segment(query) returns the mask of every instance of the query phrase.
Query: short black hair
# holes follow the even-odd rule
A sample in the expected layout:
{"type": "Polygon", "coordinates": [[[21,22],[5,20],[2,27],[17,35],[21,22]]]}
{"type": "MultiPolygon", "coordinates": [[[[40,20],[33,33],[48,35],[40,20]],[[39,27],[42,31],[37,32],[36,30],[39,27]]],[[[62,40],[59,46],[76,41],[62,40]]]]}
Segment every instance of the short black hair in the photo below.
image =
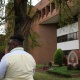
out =
{"type": "Polygon", "coordinates": [[[22,42],[24,41],[24,39],[22,35],[15,35],[9,38],[15,40],[22,42]]]}

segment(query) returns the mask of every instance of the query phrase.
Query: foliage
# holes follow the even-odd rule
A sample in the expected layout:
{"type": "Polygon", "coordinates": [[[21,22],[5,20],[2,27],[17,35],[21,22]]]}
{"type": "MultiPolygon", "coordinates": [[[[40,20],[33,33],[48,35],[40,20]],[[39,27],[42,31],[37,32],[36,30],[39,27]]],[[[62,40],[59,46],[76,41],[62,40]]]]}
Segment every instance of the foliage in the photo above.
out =
{"type": "Polygon", "coordinates": [[[5,52],[5,50],[7,47],[7,46],[9,39],[10,36],[13,35],[14,31],[14,26],[13,28],[14,24],[13,25],[14,21],[14,14],[13,16],[14,12],[13,11],[10,13],[9,13],[12,9],[14,5],[13,4],[11,1],[11,0],[10,1],[6,6],[6,15],[5,13],[6,17],[4,18],[7,23],[6,26],[7,24],[6,31],[6,35],[0,35],[0,52],[5,52]],[[9,14],[9,15],[8,16],[8,14],[9,14]]]}
{"type": "Polygon", "coordinates": [[[4,16],[4,10],[3,12],[5,5],[4,4],[5,0],[0,0],[0,25],[3,25],[5,23],[4,16]]]}
{"type": "Polygon", "coordinates": [[[58,66],[62,66],[64,55],[63,51],[61,49],[57,49],[54,54],[54,63],[60,65],[58,66]]]}
{"type": "Polygon", "coordinates": [[[33,32],[32,34],[30,33],[31,25],[32,24],[34,19],[34,20],[37,14],[37,11],[33,11],[32,7],[33,7],[31,2],[32,2],[32,0],[20,0],[20,1],[18,0],[18,2],[15,0],[14,4],[15,16],[17,17],[15,18],[15,27],[14,27],[14,34],[19,34],[22,35],[25,39],[24,43],[25,45],[24,45],[25,50],[27,50],[27,46],[28,46],[28,38],[31,40],[31,48],[33,48],[37,46],[39,47],[39,45],[38,45],[38,39],[36,40],[36,37],[33,37],[33,35],[35,36],[37,34],[35,34],[36,32],[33,32]],[[29,36],[30,36],[30,39],[29,36]],[[19,4],[21,4],[19,5],[19,4]],[[31,39],[32,39],[32,40],[31,39]]]}
{"type": "Polygon", "coordinates": [[[64,27],[66,25],[73,23],[75,21],[74,16],[73,9],[77,8],[76,9],[76,13],[77,11],[76,15],[80,13],[80,8],[79,10],[80,6],[80,0],[70,0],[72,1],[68,0],[70,1],[66,0],[49,0],[52,1],[55,3],[56,10],[57,8],[59,11],[59,25],[60,27],[64,27]],[[69,5],[68,3],[69,1],[69,5]]]}
{"type": "Polygon", "coordinates": [[[30,47],[33,49],[35,47],[41,47],[42,45],[39,40],[40,37],[39,34],[31,29],[30,28],[30,32],[28,36],[28,39],[30,43],[30,47]]]}
{"type": "Polygon", "coordinates": [[[42,72],[37,72],[37,70],[34,76],[34,80],[79,80],[80,78],[80,77],[72,78],[68,78],[62,77],[52,74],[52,75],[48,73],[42,72]]]}
{"type": "Polygon", "coordinates": [[[47,72],[51,74],[54,74],[66,77],[70,77],[72,76],[68,73],[64,72],[60,71],[62,72],[58,72],[56,69],[56,71],[48,70],[47,72]]]}
{"type": "Polygon", "coordinates": [[[5,35],[0,35],[0,52],[5,52],[5,47],[6,49],[5,42],[5,35]]]}
{"type": "MultiPolygon", "coordinates": [[[[8,4],[6,6],[6,12],[5,17],[0,17],[0,18],[5,20],[7,25],[5,26],[7,26],[6,29],[6,34],[5,38],[6,36],[6,41],[5,45],[6,47],[10,37],[11,36],[15,34],[15,35],[18,34],[24,35],[22,36],[25,37],[25,45],[24,47],[27,48],[25,46],[28,46],[26,44],[28,44],[27,40],[28,42],[27,38],[28,40],[27,36],[28,37],[27,35],[29,34],[30,27],[34,18],[35,18],[36,13],[33,11],[32,7],[33,7],[31,2],[33,1],[31,0],[21,0],[17,2],[17,0],[13,1],[15,0],[8,0],[8,4]]],[[[31,47],[34,48],[32,47],[39,46],[38,42],[39,41],[34,39],[34,41],[32,38],[31,37],[32,41],[32,42],[35,41],[34,43],[32,43],[31,47]],[[35,45],[33,44],[35,43],[35,45]]],[[[31,34],[30,34],[31,36],[33,35],[31,34]]]]}
{"type": "Polygon", "coordinates": [[[15,19],[15,16],[14,16],[14,11],[11,11],[14,5],[11,0],[10,0],[10,2],[6,5],[6,14],[5,15],[6,15],[5,20],[7,22],[6,25],[8,26],[6,27],[6,35],[0,35],[0,43],[2,44],[0,45],[0,52],[4,52],[8,45],[9,40],[10,36],[12,36],[14,34],[14,19],[15,19]],[[11,12],[10,12],[11,11],[11,12]]]}
{"type": "Polygon", "coordinates": [[[73,65],[69,64],[67,67],[67,70],[73,70],[74,69],[73,65]]]}
{"type": "Polygon", "coordinates": [[[14,11],[13,11],[9,14],[9,12],[12,10],[12,8],[13,8],[14,4],[13,3],[12,0],[9,1],[9,3],[6,5],[6,21],[8,22],[6,23],[7,24],[7,27],[6,27],[6,36],[5,37],[6,37],[6,43],[5,44],[7,48],[8,45],[7,45],[9,41],[10,36],[12,36],[14,34],[14,22],[16,22],[14,21],[15,20],[14,11]],[[8,15],[9,14],[9,15],[8,15]],[[8,16],[8,17],[7,17],[8,16]]]}
{"type": "Polygon", "coordinates": [[[77,64],[76,66],[76,70],[80,70],[80,64],[77,64]]]}
{"type": "Polygon", "coordinates": [[[80,70],[80,64],[78,64],[74,66],[71,64],[70,63],[67,67],[67,70],[80,70]]]}
{"type": "Polygon", "coordinates": [[[64,54],[63,63],[66,67],[67,65],[67,56],[65,55],[64,54]]]}
{"type": "Polygon", "coordinates": [[[58,75],[66,77],[72,77],[73,74],[77,74],[75,75],[79,74],[80,76],[80,71],[78,70],[67,70],[67,66],[57,67],[59,66],[53,66],[53,68],[46,71],[49,72],[47,73],[58,75]]]}
{"type": "MultiPolygon", "coordinates": [[[[76,80],[80,79],[80,77],[73,78],[76,77],[71,75],[75,74],[77,75],[78,73],[80,76],[80,71],[78,70],[70,70],[72,71],[68,70],[67,71],[67,66],[57,67],[59,66],[54,65],[52,68],[52,69],[47,70],[47,72],[40,70],[42,71],[37,70],[39,71],[36,70],[34,77],[35,80],[76,80]],[[66,77],[67,77],[67,78],[66,79],[66,77]],[[70,77],[71,77],[71,78],[70,79],[70,77]]],[[[43,65],[39,64],[37,64],[37,69],[39,69],[43,67],[43,65]]]]}
{"type": "Polygon", "coordinates": [[[48,65],[50,67],[52,67],[52,62],[49,62],[48,65]]]}
{"type": "Polygon", "coordinates": [[[38,64],[37,63],[36,68],[42,68],[43,66],[43,64],[38,64]]]}

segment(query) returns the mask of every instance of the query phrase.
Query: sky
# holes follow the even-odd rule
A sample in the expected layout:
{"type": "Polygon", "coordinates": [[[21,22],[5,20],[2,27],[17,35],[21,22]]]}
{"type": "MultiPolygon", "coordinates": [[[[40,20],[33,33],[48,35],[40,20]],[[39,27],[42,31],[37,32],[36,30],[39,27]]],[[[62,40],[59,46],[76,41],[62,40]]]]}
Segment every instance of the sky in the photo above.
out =
{"type": "Polygon", "coordinates": [[[35,5],[41,0],[32,0],[32,4],[35,5]]]}
{"type": "MultiPolygon", "coordinates": [[[[32,0],[32,4],[35,6],[40,0],[32,0]]],[[[5,2],[6,4],[8,0],[5,0],[5,2]]]]}

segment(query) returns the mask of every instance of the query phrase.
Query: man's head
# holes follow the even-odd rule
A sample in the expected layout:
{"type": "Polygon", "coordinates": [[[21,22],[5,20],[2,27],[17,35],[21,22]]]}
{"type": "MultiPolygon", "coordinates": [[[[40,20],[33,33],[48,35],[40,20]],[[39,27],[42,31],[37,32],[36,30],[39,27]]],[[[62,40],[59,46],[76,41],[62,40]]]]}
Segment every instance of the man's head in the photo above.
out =
{"type": "Polygon", "coordinates": [[[22,36],[20,35],[16,35],[11,37],[10,38],[8,51],[12,50],[14,48],[18,47],[22,47],[23,46],[23,42],[24,40],[22,36]]]}

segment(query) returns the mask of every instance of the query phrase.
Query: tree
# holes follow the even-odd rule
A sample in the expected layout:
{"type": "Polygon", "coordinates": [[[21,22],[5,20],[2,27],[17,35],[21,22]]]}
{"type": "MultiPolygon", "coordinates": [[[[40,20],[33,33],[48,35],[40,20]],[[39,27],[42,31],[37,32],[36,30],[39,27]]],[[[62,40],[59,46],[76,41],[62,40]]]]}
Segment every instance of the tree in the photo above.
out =
{"type": "Polygon", "coordinates": [[[54,63],[60,65],[58,66],[62,66],[64,55],[63,51],[61,49],[57,49],[54,54],[54,63]]]}
{"type": "Polygon", "coordinates": [[[5,41],[5,36],[1,35],[0,36],[0,53],[3,53],[5,48],[6,48],[5,43],[4,39],[5,41]],[[4,42],[3,43],[3,41],[4,41],[4,42]]]}
{"type": "Polygon", "coordinates": [[[0,0],[0,25],[3,25],[5,21],[4,20],[4,9],[5,5],[3,4],[5,4],[5,0],[0,0]]]}
{"type": "MultiPolygon", "coordinates": [[[[31,36],[31,31],[30,33],[31,25],[36,16],[38,12],[36,11],[37,12],[33,12],[33,11],[32,8],[33,7],[31,3],[32,1],[33,0],[28,1],[30,0],[8,0],[8,3],[6,7],[6,16],[5,17],[1,17],[1,22],[4,18],[5,20],[6,21],[8,26],[6,31],[7,33],[6,37],[8,37],[6,39],[8,43],[8,41],[10,36],[12,35],[16,35],[17,34],[22,35],[25,39],[24,45],[25,44],[26,45],[25,48],[25,50],[28,42],[28,36],[31,36]],[[33,13],[32,15],[31,13],[32,11],[33,13]]],[[[39,42],[35,40],[35,43],[32,42],[32,44],[35,46],[33,47],[39,46],[38,43],[39,42]]],[[[33,39],[32,41],[34,41],[33,39]]],[[[1,1],[2,3],[2,0],[1,1]]]]}
{"type": "MultiPolygon", "coordinates": [[[[31,4],[32,0],[30,0],[30,3],[29,0],[14,0],[14,4],[15,16],[16,16],[15,21],[14,34],[20,34],[25,37],[25,43],[27,47],[28,41],[28,34],[30,34],[29,30],[30,32],[30,29],[31,25],[33,21],[37,14],[37,12],[34,12],[32,16],[31,15],[32,8],[33,6],[31,4]]],[[[35,44],[34,43],[34,45],[35,45],[35,44]]],[[[26,48],[25,47],[25,49],[26,49],[26,48]]]]}
{"type": "Polygon", "coordinates": [[[73,13],[73,9],[76,8],[76,13],[77,11],[76,15],[80,13],[80,8],[79,10],[80,6],[80,0],[49,0],[52,1],[55,3],[56,9],[60,10],[59,11],[59,25],[60,27],[64,27],[64,25],[70,24],[74,22],[75,20],[74,15],[76,14],[73,13]],[[70,2],[70,4],[67,3],[70,2]]]}
{"type": "Polygon", "coordinates": [[[7,3],[6,7],[5,13],[6,12],[5,16],[6,14],[5,19],[6,23],[7,27],[6,25],[6,31],[5,40],[6,44],[5,42],[6,48],[8,45],[9,39],[13,34],[14,36],[14,32],[15,20],[14,9],[11,9],[15,6],[14,5],[11,0],[10,0],[8,4],[7,3]]]}

